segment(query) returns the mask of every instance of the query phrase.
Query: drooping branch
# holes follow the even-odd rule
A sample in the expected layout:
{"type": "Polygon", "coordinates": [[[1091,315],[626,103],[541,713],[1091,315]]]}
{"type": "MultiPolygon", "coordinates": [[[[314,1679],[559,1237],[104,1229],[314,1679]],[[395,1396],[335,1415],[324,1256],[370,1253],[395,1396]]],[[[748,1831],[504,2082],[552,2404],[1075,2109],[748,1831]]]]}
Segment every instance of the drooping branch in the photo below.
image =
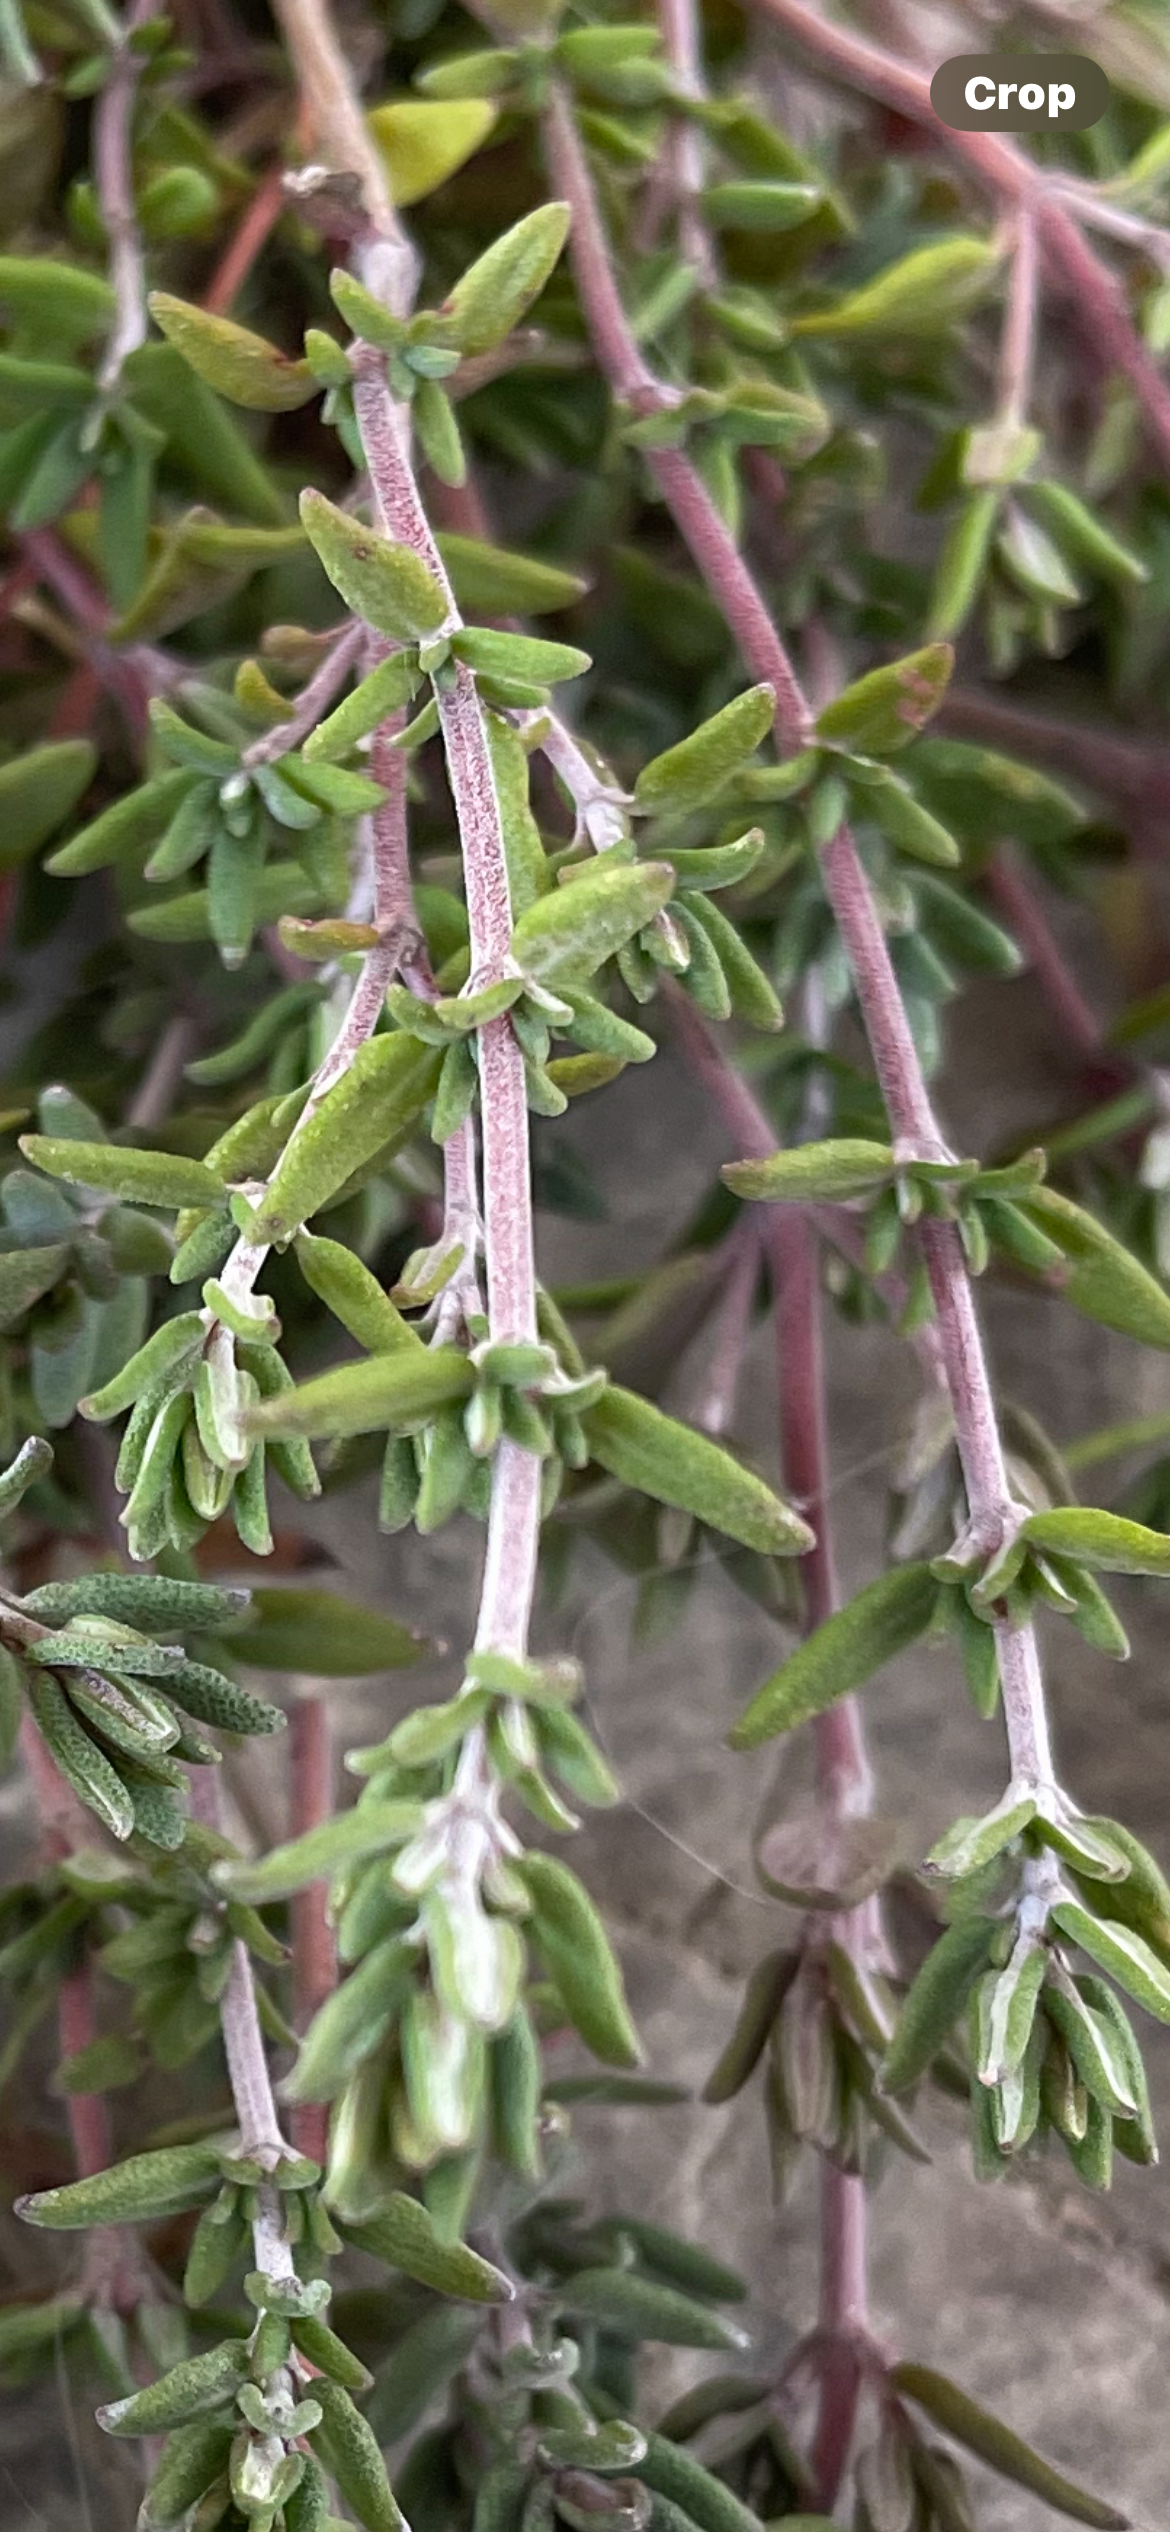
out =
{"type": "MultiPolygon", "coordinates": [[[[847,828],[842,827],[820,854],[825,886],[851,967],[857,998],[897,1146],[905,1160],[949,1158],[934,1113],[869,882],[847,828]]],[[[1008,1536],[1014,1513],[985,1356],[959,1231],[953,1223],[923,1219],[917,1233],[931,1287],[974,1541],[989,1554],[1008,1536]]],[[[673,449],[648,452],[665,499],[749,669],[775,686],[777,738],[789,749],[807,737],[811,719],[809,704],[763,600],[699,476],[683,452],[673,449]]],[[[637,350],[624,313],[584,152],[566,95],[557,90],[547,112],[546,145],[554,180],[572,205],[574,270],[599,360],[616,396],[641,396],[644,410],[665,396],[637,350]]],[[[1026,1785],[1051,1786],[1053,1773],[1036,1631],[1000,1620],[996,1629],[1012,1776],[1026,1785]]]]}

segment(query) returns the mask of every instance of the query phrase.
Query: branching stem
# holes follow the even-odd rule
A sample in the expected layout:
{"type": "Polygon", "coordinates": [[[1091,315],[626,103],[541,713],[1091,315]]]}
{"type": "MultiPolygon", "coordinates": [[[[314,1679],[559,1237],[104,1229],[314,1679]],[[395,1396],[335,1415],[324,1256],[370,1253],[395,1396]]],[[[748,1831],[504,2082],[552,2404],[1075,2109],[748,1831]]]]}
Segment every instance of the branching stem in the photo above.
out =
{"type": "MultiPolygon", "coordinates": [[[[868,879],[847,828],[842,827],[821,854],[824,883],[853,974],[855,990],[897,1147],[909,1158],[937,1160],[949,1157],[936,1120],[868,879]]],[[[941,1357],[950,1396],[973,1536],[989,1553],[1001,1543],[1015,1517],[984,1351],[959,1232],[954,1224],[926,1219],[917,1229],[935,1306],[941,1357]]],[[[673,449],[648,452],[664,496],[749,668],[776,688],[776,737],[789,748],[802,743],[811,722],[807,699],[754,581],[686,454],[673,449]]],[[[546,144],[553,181],[573,208],[572,248],[579,293],[601,365],[615,394],[660,395],[631,335],[619,295],[589,171],[567,96],[558,89],[547,112],[546,144]]],[[[1004,1620],[995,1624],[1012,1779],[1048,1786],[1053,1780],[1039,1651],[1033,1627],[1004,1620]]],[[[795,19],[805,20],[798,0],[790,1],[795,19]]],[[[916,91],[919,74],[905,73],[916,91]]],[[[774,0],[782,14],[790,0],[774,0]]]]}

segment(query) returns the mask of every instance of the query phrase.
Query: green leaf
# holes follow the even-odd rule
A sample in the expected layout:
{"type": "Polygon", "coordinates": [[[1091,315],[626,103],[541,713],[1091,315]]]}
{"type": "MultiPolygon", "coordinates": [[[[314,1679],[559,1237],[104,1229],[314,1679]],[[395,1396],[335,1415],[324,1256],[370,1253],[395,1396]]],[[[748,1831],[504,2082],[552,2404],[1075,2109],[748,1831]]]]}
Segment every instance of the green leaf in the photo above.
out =
{"type": "Polygon", "coordinates": [[[352,1337],[369,1353],[417,1352],[424,1344],[414,1328],[401,1315],[376,1278],[353,1251],[332,1240],[300,1232],[295,1243],[296,1260],[307,1283],[352,1337]]]}
{"type": "Polygon", "coordinates": [[[1000,495],[997,489],[987,488],[970,493],[948,531],[937,563],[926,628],[931,639],[954,640],[963,629],[982,589],[1000,511],[1000,495]]]}
{"type": "Polygon", "coordinates": [[[714,226],[766,234],[782,234],[808,220],[824,198],[819,185],[762,178],[725,181],[706,187],[701,197],[702,206],[714,226]]]}
{"type": "Polygon", "coordinates": [[[67,739],[42,745],[0,766],[0,872],[13,869],[31,857],[67,817],[92,780],[97,766],[97,752],[86,739],[67,739]]]}
{"type": "Polygon", "coordinates": [[[73,1141],[31,1133],[18,1139],[24,1156],[49,1175],[80,1187],[99,1189],[126,1200],[168,1208],[221,1203],[227,1193],[225,1182],[203,1164],[180,1155],[142,1151],[130,1146],[73,1141]]]}
{"type": "Polygon", "coordinates": [[[460,609],[470,615],[536,615],[568,609],[585,594],[587,583],[571,572],[534,557],[509,552],[478,539],[442,531],[435,539],[460,609]]]}
{"type": "Polygon", "coordinates": [[[114,864],[160,834],[169,825],[178,807],[195,785],[191,770],[177,767],[135,788],[114,802],[47,858],[45,867],[53,876],[76,877],[114,864]]]}
{"type": "Polygon", "coordinates": [[[292,1585],[254,1588],[246,1618],[233,1638],[232,1653],[247,1666],[306,1672],[325,1677],[357,1677],[409,1665],[424,1657],[427,1642],[394,1618],[319,1589],[292,1585]]]}
{"type": "Polygon", "coordinates": [[[110,324],[114,309],[114,292],[106,277],[45,255],[27,256],[0,254],[0,302],[22,335],[57,350],[78,348],[96,340],[110,324]]]}
{"type": "Polygon", "coordinates": [[[916,1563],[895,1568],[880,1576],[806,1638],[758,1692],[729,1736],[733,1748],[749,1748],[810,1718],[865,1683],[874,1673],[923,1635],[932,1623],[938,1600],[938,1585],[927,1563],[916,1563]]]}
{"type": "Polygon", "coordinates": [[[592,665],[589,654],[571,646],[481,626],[468,626],[452,636],[451,652],[473,669],[490,675],[546,685],[581,677],[592,665]]]}
{"type": "Polygon", "coordinates": [[[671,897],[675,873],[664,863],[621,864],[601,858],[579,867],[579,875],[536,899],[517,918],[512,937],[512,955],[525,972],[540,981],[582,983],[635,935],[671,897]]]}
{"type": "Polygon", "coordinates": [[[1163,1350],[1170,1349],[1170,1296],[1152,1275],[1095,1218],[1069,1199],[1046,1186],[1031,1192],[1018,1209],[1062,1250],[1067,1264],[1059,1285],[1065,1298],[1077,1309],[1106,1327],[1163,1350]]]}
{"type": "Polygon", "coordinates": [[[1022,1525],[1021,1534],[1041,1554],[1050,1550],[1097,1570],[1136,1575],[1170,1575],[1170,1536],[1118,1515],[1092,1507],[1064,1506],[1029,1516],[1022,1525]]]}
{"type": "Polygon", "coordinates": [[[379,1802],[364,1800],[349,1811],[336,1816],[277,1847],[253,1864],[230,1859],[215,1863],[211,1877],[231,1897],[255,1906],[291,1896],[314,1881],[325,1880],[341,1869],[371,1857],[387,1854],[405,1844],[422,1822],[422,1806],[415,1801],[379,1802]]]}
{"type": "Polygon", "coordinates": [[[644,766],[635,786],[634,803],[637,812],[648,815],[683,815],[706,805],[740,772],[773,725],[775,707],[775,688],[762,683],[742,693],[688,737],[644,766]]]}
{"type": "Polygon", "coordinates": [[[419,684],[419,673],[412,654],[397,653],[380,662],[308,737],[302,754],[308,764],[327,763],[347,753],[357,742],[377,728],[385,718],[410,701],[419,684]]]}
{"type": "Polygon", "coordinates": [[[1112,2506],[1078,2487],[1037,2456],[1016,2434],[943,2375],[919,2363],[897,2362],[890,2370],[891,2387],[925,2411],[937,2425],[1000,2476],[1022,2486],[1061,2513],[1104,2532],[1129,2532],[1129,2518],[1112,2506]]]}
{"type": "Polygon", "coordinates": [[[917,861],[936,868],[956,868],[961,862],[961,850],[953,835],[914,796],[908,787],[894,779],[859,796],[865,814],[872,817],[894,847],[917,861]]]}
{"type": "Polygon", "coordinates": [[[765,1158],[725,1164],[720,1173],[737,1196],[760,1201],[793,1201],[810,1203],[843,1201],[873,1193],[892,1180],[895,1160],[891,1146],[859,1139],[839,1138],[781,1149],[765,1158]]]}
{"type": "Polygon", "coordinates": [[[230,402],[259,412],[291,411],[307,402],[320,391],[305,359],[291,359],[262,337],[226,318],[157,290],[149,295],[150,312],[161,331],[201,379],[230,402]]]}
{"type": "Polygon", "coordinates": [[[996,1929],[993,1920],[978,1916],[960,1918],[937,1937],[909,1988],[880,2071],[881,2088],[891,2096],[911,2089],[927,2072],[946,2041],[989,1961],[996,1929]]]}
{"type": "Polygon", "coordinates": [[[899,339],[932,334],[964,318],[983,295],[999,265],[1001,251],[984,236],[957,235],[911,251],[820,313],[795,318],[794,332],[822,336],[889,336],[899,339]]]}
{"type": "Polygon", "coordinates": [[[475,1377],[465,1355],[455,1347],[445,1346],[424,1349],[420,1356],[400,1352],[340,1366],[263,1403],[248,1416],[248,1428],[261,1435],[331,1438],[382,1430],[409,1432],[428,1424],[437,1411],[469,1396],[475,1377]]]}
{"type": "Polygon", "coordinates": [[[1077,1900],[1058,1900],[1051,1909],[1052,1922],[1160,2022],[1170,2023],[1170,1971],[1141,1934],[1117,1921],[1104,1922],[1077,1900]]]}
{"type": "MultiPolygon", "coordinates": [[[[681,2532],[686,2522],[700,2528],[700,2532],[759,2532],[759,2518],[720,2480],[714,2477],[689,2451],[660,2434],[649,2433],[647,2454],[638,2467],[638,2476],[645,2486],[668,2501],[677,2511],[673,2519],[667,2516],[668,2532],[681,2532]]],[[[791,2532],[796,2532],[802,2518],[788,2518],[791,2532]]]]}
{"type": "Polygon", "coordinates": [[[56,1286],[73,1257],[69,1243],[57,1242],[48,1245],[24,1248],[0,1253],[0,1330],[12,1330],[33,1305],[56,1286]]]}
{"type": "Polygon", "coordinates": [[[309,2440],[332,2475],[345,2500],[366,2532],[408,2532],[407,2524],[395,2500],[375,2434],[344,2387],[319,2374],[313,2378],[313,2392],[323,2411],[321,2424],[311,2432],[309,2440]]]}
{"type": "Polygon", "coordinates": [[[367,1040],[357,1051],[347,1069],[291,1137],[254,1215],[251,1236],[260,1242],[282,1244],[338,1192],[352,1176],[378,1154],[406,1139],[434,1090],[442,1058],[436,1051],[396,1032],[367,1040]]]}
{"type": "Polygon", "coordinates": [[[478,2304],[499,2305],[513,2300],[514,2290],[502,2272],[462,2243],[444,2240],[427,2210],[419,2201],[394,2190],[372,2218],[360,2225],[346,2224],[346,2235],[356,2246],[441,2295],[478,2304]]]}
{"type": "Polygon", "coordinates": [[[514,1859],[512,1868],[528,1894],[532,1911],[530,1923],[569,2019],[596,2056],[609,2065],[632,2068],[641,2062],[641,2051],[625,1998],[621,1975],[600,1918],[580,1881],[557,1858],[527,1853],[514,1859]]]}
{"type": "Polygon", "coordinates": [[[1106,528],[1097,515],[1068,488],[1047,479],[1028,483],[1023,494],[1029,508],[1036,513],[1061,550],[1074,564],[1081,563],[1101,577],[1125,587],[1148,583],[1151,571],[1140,557],[1106,528]]]}
{"type": "Polygon", "coordinates": [[[161,2221],[205,2203],[221,2185],[220,2149],[201,2142],[169,2147],[133,2156],[91,2177],[17,2199],[16,2210],[23,2220],[46,2230],[85,2230],[96,2225],[161,2221]]]}
{"type": "Polygon", "coordinates": [[[744,2329],[675,2289],[626,2269],[597,2268],[575,2270],[560,2288],[561,2307],[576,2319],[636,2343],[644,2341],[719,2351],[741,2351],[750,2343],[744,2329]]]}
{"type": "Polygon", "coordinates": [[[144,2389],[97,2409],[97,2420],[105,2432],[116,2435],[152,2435],[184,2424],[223,2406],[246,2379],[249,2356],[244,2342],[234,2339],[194,2357],[186,2358],[144,2389]]]}
{"type": "Polygon", "coordinates": [[[560,256],[571,223],[568,204],[550,200],[518,222],[469,267],[443,303],[440,313],[442,339],[451,339],[464,355],[486,352],[504,341],[545,287],[560,256]]]}
{"type": "Polygon", "coordinates": [[[373,109],[366,120],[388,174],[392,199],[399,208],[409,206],[437,189],[476,153],[493,129],[497,111],[488,101],[477,98],[437,100],[407,98],[394,100],[373,109]]]}
{"type": "Polygon", "coordinates": [[[981,1870],[1003,1852],[1035,1819],[1038,1805],[1034,1794],[1016,1795],[1011,1787],[1004,1796],[986,1815],[961,1817],[936,1843],[926,1860],[926,1868],[933,1873],[958,1880],[981,1870]]]}
{"type": "Polygon", "coordinates": [[[448,610],[444,592],[424,561],[409,547],[356,520],[318,492],[310,488],[301,495],[300,514],[305,530],[330,580],[353,612],[395,641],[410,641],[435,634],[445,622],[448,610]]]}
{"type": "Polygon", "coordinates": [[[5,1518],[19,1503],[30,1486],[48,1475],[54,1464],[53,1447],[41,1437],[33,1436],[24,1442],[7,1469],[0,1473],[0,1519],[5,1518]]]}
{"type": "Polygon", "coordinates": [[[953,669],[954,652],[948,643],[937,642],[872,671],[845,688],[818,716],[816,727],[819,738],[852,754],[884,756],[903,748],[929,721],[943,700],[953,669]]]}
{"type": "Polygon", "coordinates": [[[771,1555],[805,1554],[813,1543],[813,1535],[803,1520],[760,1479],[718,1444],[669,1417],[644,1398],[613,1384],[582,1417],[593,1459],[624,1484],[685,1511],[743,1545],[771,1555]]]}

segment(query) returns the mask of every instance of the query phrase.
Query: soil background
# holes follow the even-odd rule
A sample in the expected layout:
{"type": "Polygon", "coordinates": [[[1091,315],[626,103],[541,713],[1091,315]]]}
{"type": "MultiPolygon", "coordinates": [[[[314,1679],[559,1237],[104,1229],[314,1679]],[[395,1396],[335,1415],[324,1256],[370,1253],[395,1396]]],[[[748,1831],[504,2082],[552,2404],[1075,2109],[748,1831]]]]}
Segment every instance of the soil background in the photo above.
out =
{"type": "MultiPolygon", "coordinates": [[[[934,2159],[926,2170],[892,2162],[872,2211],[875,2328],[900,2350],[951,2371],[1050,2455],[1157,2532],[1170,2520],[1170,2193],[1165,2172],[1121,2171],[1109,2199],[1090,2199],[1055,2160],[989,2189],[973,2182],[960,2113],[943,2106],[924,2120],[934,2159]]],[[[698,1574],[683,1625],[648,1649],[631,1644],[632,1588],[596,1551],[585,1551],[541,1639],[584,1658],[593,1718],[626,1789],[623,1807],[588,1823],[572,1859],[606,1904],[653,2069],[699,2087],[732,2021],[744,1973],[786,1920],[752,1890],[749,1836],[776,1767],[793,1796],[805,1766],[799,1747],[737,1759],[722,1746],[728,1724],[778,1658],[785,1638],[709,1563],[698,1574]]],[[[754,2087],[728,2108],[578,2113],[581,2184],[604,2207],[626,2206],[701,2237],[749,2280],[754,2366],[779,2355],[815,2311],[815,2169],[803,2168],[790,2207],[772,2213],[760,2101],[754,2087]]],[[[588,1165],[608,1212],[594,1224],[541,1214],[539,1262],[547,1280],[618,1274],[649,1262],[684,1221],[728,1146],[680,1062],[669,1050],[555,1127],[588,1165]]],[[[1087,1808],[1119,1814],[1167,1860],[1170,1850],[1167,1602],[1154,1585],[1123,1585],[1118,1597],[1135,1649],[1128,1669],[1101,1661],[1064,1627],[1049,1642],[1054,1728],[1063,1778],[1087,1808]]],[[[911,1819],[921,1852],[956,1810],[979,1808],[1003,1786],[1002,1737],[975,1717],[946,1652],[903,1658],[865,1695],[883,1805],[911,1819]]],[[[981,1300],[1001,1394],[1033,1410],[1058,1438],[1170,1404],[1170,1366],[1040,1297],[989,1288],[981,1300]]],[[[99,2438],[61,2380],[0,2402],[0,2526],[7,2532],[131,2532],[136,2501],[131,2454],[99,2438]]],[[[968,994],[954,1023],[940,1105],[958,1148],[982,1150],[1059,1112],[1078,1095],[1028,977],[968,994]]],[[[835,1520],[843,1587],[855,1590],[880,1567],[887,1512],[885,1469],[917,1394],[913,1357],[895,1338],[829,1319],[835,1520]]],[[[431,1541],[378,1538],[372,1501],[350,1492],[311,1516],[342,1583],[459,1647],[474,1606],[480,1534],[460,1521],[431,1541]]],[[[339,1739],[373,1738],[419,1697],[450,1691],[452,1659],[335,1691],[339,1739]]],[[[737,1437],[775,1471],[775,1371],[768,1328],[760,1326],[743,1385],[737,1437]]],[[[279,1835],[284,1783],[273,1743],[246,1754],[245,1807],[279,1835]]],[[[1022,2532],[1051,2518],[1031,2498],[979,2479],[981,2532],[1022,2532]]],[[[0,2295],[58,2253],[0,2213],[0,2295]]],[[[8,1850],[28,1837],[24,1786],[14,1772],[0,1789],[0,1833],[8,1850]]],[[[1162,2127],[1170,2140],[1170,2035],[1147,2029],[1162,2127]]],[[[9,2162],[33,2093],[18,2082],[3,2107],[0,2149],[9,2162]]],[[[685,2359],[655,2368],[654,2400],[712,2361],[685,2359]]],[[[683,1409],[699,1355],[683,1360],[671,1397],[683,1409]]]]}

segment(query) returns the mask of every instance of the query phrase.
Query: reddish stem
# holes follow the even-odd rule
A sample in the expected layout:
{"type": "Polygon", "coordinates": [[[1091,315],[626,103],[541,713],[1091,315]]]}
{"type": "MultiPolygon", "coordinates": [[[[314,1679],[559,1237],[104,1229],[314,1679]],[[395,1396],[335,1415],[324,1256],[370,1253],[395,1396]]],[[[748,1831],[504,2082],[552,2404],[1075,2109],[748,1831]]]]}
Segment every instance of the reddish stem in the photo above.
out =
{"type": "Polygon", "coordinates": [[[261,180],[221,258],[204,293],[202,304],[210,314],[226,314],[250,275],[286,205],[283,165],[274,164],[261,180]]]}
{"type": "MultiPolygon", "coordinates": [[[[690,459],[680,449],[655,447],[646,451],[647,462],[702,577],[717,600],[753,676],[775,689],[777,726],[789,746],[800,746],[809,729],[808,709],[784,647],[753,578],[690,459]]],[[[644,414],[668,410],[678,398],[657,381],[643,359],[622,305],[589,171],[569,100],[555,84],[546,113],[545,140],[551,182],[572,209],[569,251],[583,307],[600,364],[614,394],[644,414]]]]}
{"type": "MultiPolygon", "coordinates": [[[[290,1834],[296,1838],[330,1818],[333,1798],[331,1737],[328,1708],[322,1697],[304,1697],[293,1706],[290,1721],[290,1758],[291,1780],[290,1834]]],[[[295,2027],[302,2034],[337,1984],[336,1948],[327,1905],[327,1883],[319,1880],[293,1896],[290,1908],[292,1941],[295,2027]]],[[[328,2105],[308,2102],[295,2104],[290,2113],[290,2138],[298,2151],[324,2162],[328,2127],[328,2105]]]]}
{"type": "Polygon", "coordinates": [[[1077,981],[1051,928],[1047,916],[1011,850],[1002,846],[990,861],[987,876],[990,892],[1010,925],[1065,1036],[1079,1052],[1091,1058],[1100,1055],[1103,1046],[1100,1021],[1077,981]]]}
{"type": "MultiPolygon", "coordinates": [[[[103,2094],[67,2094],[67,2110],[77,2176],[84,2179],[105,2168],[114,2160],[107,2098],[103,2094]]],[[[92,1962],[86,1957],[62,1978],[58,2001],[58,2027],[62,2059],[72,2058],[90,2045],[96,2035],[93,1993],[94,1976],[92,1962]]]]}

